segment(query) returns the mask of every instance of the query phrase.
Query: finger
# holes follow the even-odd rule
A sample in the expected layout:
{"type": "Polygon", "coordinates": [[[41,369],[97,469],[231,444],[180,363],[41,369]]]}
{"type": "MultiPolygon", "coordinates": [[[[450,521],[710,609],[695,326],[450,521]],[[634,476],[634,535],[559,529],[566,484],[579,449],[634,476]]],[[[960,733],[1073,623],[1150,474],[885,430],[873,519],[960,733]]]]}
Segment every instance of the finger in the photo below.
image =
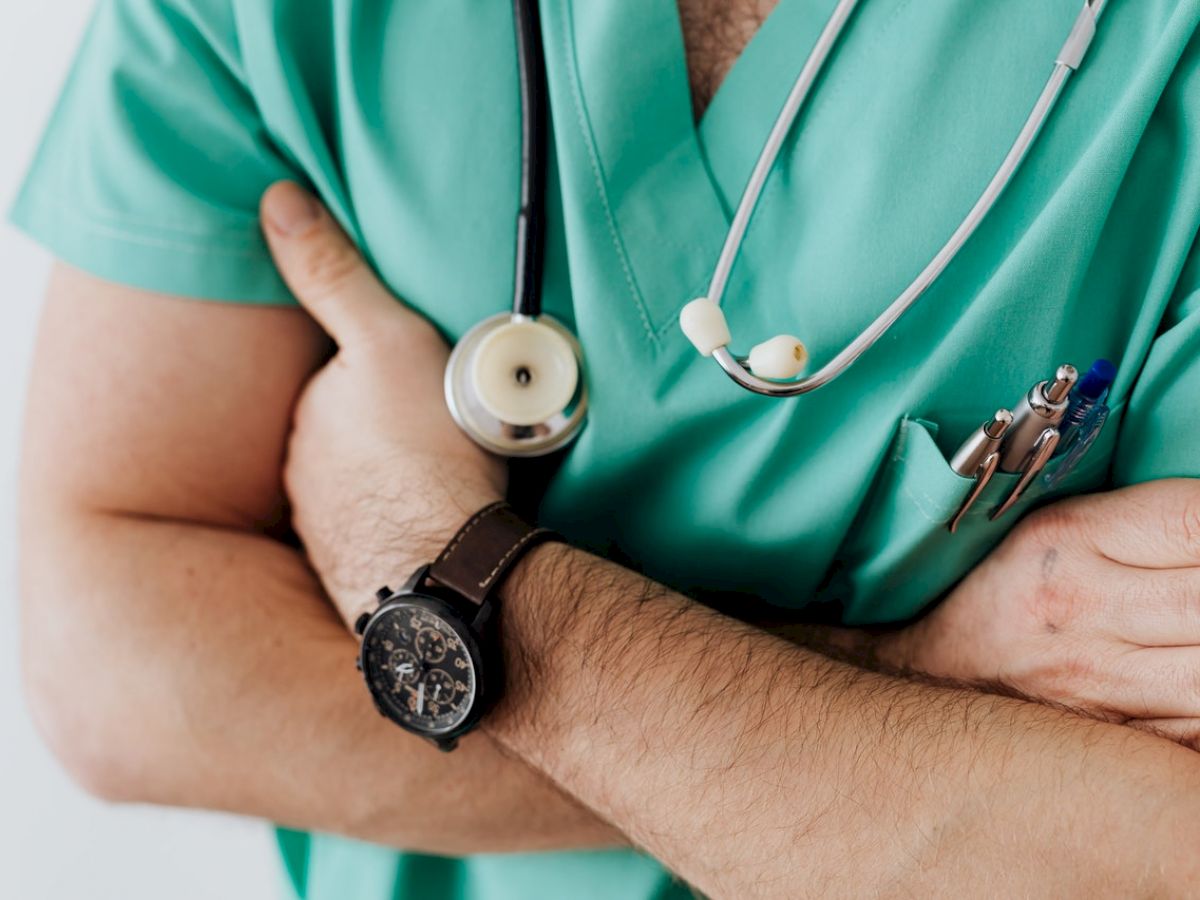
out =
{"type": "Polygon", "coordinates": [[[1155,648],[1200,644],[1200,568],[1150,569],[1102,561],[1096,572],[1091,593],[1100,625],[1111,635],[1125,641],[1155,648]]]}
{"type": "Polygon", "coordinates": [[[1117,562],[1148,568],[1174,568],[1200,565],[1200,479],[1174,478],[1147,482],[1062,503],[1063,522],[1099,552],[1117,562]]]}
{"type": "Polygon", "coordinates": [[[341,346],[367,339],[398,316],[412,316],[379,281],[345,233],[314,197],[294,182],[278,182],[264,194],[261,205],[263,229],[279,272],[299,302],[341,346]]]}
{"type": "Polygon", "coordinates": [[[1131,727],[1157,735],[1183,745],[1193,750],[1200,750],[1200,720],[1193,718],[1163,718],[1146,720],[1133,720],[1128,723],[1131,727]]]}
{"type": "Polygon", "coordinates": [[[1102,683],[1090,684],[1085,696],[1067,699],[1068,705],[1076,698],[1087,707],[1097,707],[1118,711],[1131,718],[1144,719],[1200,718],[1200,647],[1135,648],[1116,658],[1102,683]]]}

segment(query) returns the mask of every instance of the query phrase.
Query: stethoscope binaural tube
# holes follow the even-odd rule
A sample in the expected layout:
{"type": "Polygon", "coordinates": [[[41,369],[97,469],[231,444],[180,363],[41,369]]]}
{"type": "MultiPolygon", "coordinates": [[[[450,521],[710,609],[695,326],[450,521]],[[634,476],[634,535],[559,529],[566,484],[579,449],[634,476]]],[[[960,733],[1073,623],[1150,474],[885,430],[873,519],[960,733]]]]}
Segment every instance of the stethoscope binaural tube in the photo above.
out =
{"type": "Polygon", "coordinates": [[[731,379],[751,392],[774,397],[791,397],[813,392],[845,372],[892,327],[940,277],[992,209],[1020,167],[1054,109],[1071,74],[1080,67],[1096,33],[1096,23],[1108,0],[1086,0],[1055,62],[1055,66],[1032,111],[997,172],[949,240],[908,287],[869,326],[817,372],[795,381],[807,361],[807,350],[799,339],[783,334],[756,346],[746,358],[730,352],[731,335],[720,304],[758,200],[783,144],[820,73],[860,0],[840,0],[789,94],[747,183],[706,294],[684,307],[680,319],[681,329],[702,355],[712,356],[731,379]]]}
{"type": "Polygon", "coordinates": [[[548,155],[547,89],[537,0],[513,0],[521,105],[521,172],[512,312],[490,317],[469,330],[455,346],[447,366],[444,383],[446,401],[453,418],[469,437],[484,448],[501,456],[526,457],[546,455],[564,447],[577,436],[586,419],[587,395],[581,347],[568,329],[542,311],[542,307],[548,155]]]}

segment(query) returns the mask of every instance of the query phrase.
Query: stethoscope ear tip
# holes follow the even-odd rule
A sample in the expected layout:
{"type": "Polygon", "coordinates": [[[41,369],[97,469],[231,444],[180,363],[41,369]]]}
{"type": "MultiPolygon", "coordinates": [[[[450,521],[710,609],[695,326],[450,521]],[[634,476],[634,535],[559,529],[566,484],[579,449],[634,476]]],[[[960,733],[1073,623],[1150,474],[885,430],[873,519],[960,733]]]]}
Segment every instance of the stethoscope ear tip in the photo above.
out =
{"type": "Polygon", "coordinates": [[[700,297],[687,303],[680,312],[679,323],[684,334],[700,354],[707,357],[712,355],[715,350],[729,345],[732,339],[724,313],[716,303],[707,297],[700,297]]]}
{"type": "Polygon", "coordinates": [[[747,366],[752,373],[761,378],[778,381],[793,379],[800,375],[807,366],[809,355],[805,345],[796,337],[789,335],[778,335],[752,348],[747,359],[747,366]]]}

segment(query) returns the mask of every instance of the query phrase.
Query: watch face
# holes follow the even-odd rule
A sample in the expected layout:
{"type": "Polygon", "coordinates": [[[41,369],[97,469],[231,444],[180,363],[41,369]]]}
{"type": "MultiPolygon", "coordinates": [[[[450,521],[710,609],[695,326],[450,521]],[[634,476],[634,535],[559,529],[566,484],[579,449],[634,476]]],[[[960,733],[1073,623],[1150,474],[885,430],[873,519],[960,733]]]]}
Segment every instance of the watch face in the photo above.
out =
{"type": "Polygon", "coordinates": [[[462,637],[450,622],[423,606],[400,603],[384,610],[375,618],[364,637],[363,670],[374,695],[390,717],[416,731],[433,735],[449,732],[462,724],[472,710],[476,692],[476,672],[472,657],[462,637]]]}

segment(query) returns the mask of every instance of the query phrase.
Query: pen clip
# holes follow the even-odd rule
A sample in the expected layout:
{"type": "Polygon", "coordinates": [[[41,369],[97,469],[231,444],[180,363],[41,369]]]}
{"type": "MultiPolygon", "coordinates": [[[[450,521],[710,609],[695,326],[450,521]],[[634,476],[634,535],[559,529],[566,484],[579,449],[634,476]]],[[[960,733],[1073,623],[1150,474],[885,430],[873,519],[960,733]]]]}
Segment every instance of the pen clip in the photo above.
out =
{"type": "Polygon", "coordinates": [[[975,503],[995,473],[998,467],[1000,456],[999,451],[992,451],[979,466],[974,477],[975,483],[971,491],[963,501],[948,527],[951,534],[955,533],[961,521],[969,510],[975,503]]]}
{"type": "Polygon", "coordinates": [[[1021,497],[1029,485],[1044,468],[1056,449],[1061,436],[1057,428],[1048,428],[1042,432],[1031,451],[1022,469],[1022,475],[1004,502],[991,513],[990,519],[994,521],[1008,511],[1021,497]]]}

